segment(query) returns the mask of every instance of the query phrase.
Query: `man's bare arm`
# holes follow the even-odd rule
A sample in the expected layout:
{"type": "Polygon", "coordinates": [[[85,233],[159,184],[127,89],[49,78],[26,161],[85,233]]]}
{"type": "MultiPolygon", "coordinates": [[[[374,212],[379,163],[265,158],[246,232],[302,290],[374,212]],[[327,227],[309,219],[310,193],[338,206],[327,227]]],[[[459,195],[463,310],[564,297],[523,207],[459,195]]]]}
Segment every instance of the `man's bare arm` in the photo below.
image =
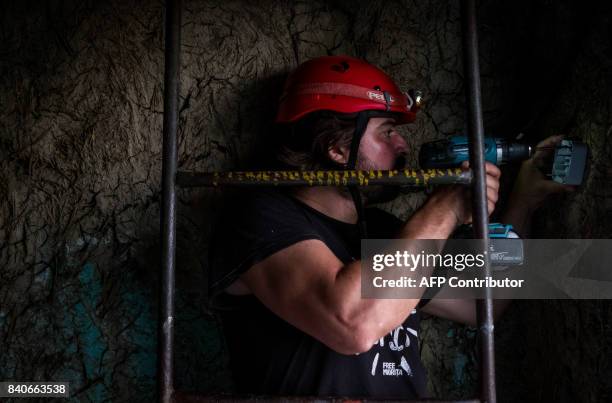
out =
{"type": "MultiPolygon", "coordinates": [[[[346,354],[353,354],[368,351],[374,342],[399,325],[405,320],[418,303],[420,299],[361,299],[361,262],[357,261],[344,265],[324,243],[318,240],[308,240],[297,243],[274,254],[253,266],[241,276],[240,282],[272,311],[288,322],[319,340],[335,351],[346,354]]],[[[420,239],[447,239],[458,224],[471,221],[466,188],[458,186],[449,186],[435,192],[404,226],[398,236],[398,241],[420,239]]],[[[497,197],[499,170],[491,164],[487,164],[488,206],[490,214],[493,210],[497,197]]],[[[413,272],[414,277],[423,274],[413,272]]],[[[406,250],[411,249],[407,241],[406,250]]]]}
{"type": "MultiPolygon", "coordinates": [[[[361,262],[357,261],[344,265],[323,242],[316,240],[306,240],[279,251],[255,265],[240,278],[251,292],[276,314],[298,328],[311,335],[336,351],[347,354],[354,354],[369,350],[375,341],[402,323],[418,303],[420,299],[361,299],[361,262]]],[[[442,205],[443,200],[433,197],[413,217],[404,227],[398,238],[415,239],[446,239],[457,224],[456,215],[442,205]]]]}
{"type": "MultiPolygon", "coordinates": [[[[548,196],[555,193],[574,191],[574,187],[556,183],[545,177],[538,168],[539,161],[548,157],[553,153],[555,145],[562,140],[564,136],[552,136],[543,140],[535,147],[537,151],[533,157],[522,164],[509,200],[508,207],[502,217],[502,223],[513,225],[514,229],[524,238],[528,238],[530,234],[530,227],[533,212],[542,205],[548,196]]],[[[433,299],[421,309],[425,313],[462,323],[474,326],[476,325],[476,305],[474,300],[453,300],[433,299]]],[[[511,302],[511,300],[494,300],[494,318],[497,319],[511,302]]]]}
{"type": "MultiPolygon", "coordinates": [[[[361,299],[361,262],[357,261],[344,265],[322,241],[308,240],[297,243],[270,256],[252,267],[241,278],[251,292],[276,314],[298,328],[319,340],[334,350],[346,354],[354,354],[369,350],[375,341],[402,323],[418,303],[419,299],[361,299]]],[[[442,201],[432,198],[404,227],[399,237],[415,239],[446,239],[458,223],[453,212],[436,205],[442,201]]]]}

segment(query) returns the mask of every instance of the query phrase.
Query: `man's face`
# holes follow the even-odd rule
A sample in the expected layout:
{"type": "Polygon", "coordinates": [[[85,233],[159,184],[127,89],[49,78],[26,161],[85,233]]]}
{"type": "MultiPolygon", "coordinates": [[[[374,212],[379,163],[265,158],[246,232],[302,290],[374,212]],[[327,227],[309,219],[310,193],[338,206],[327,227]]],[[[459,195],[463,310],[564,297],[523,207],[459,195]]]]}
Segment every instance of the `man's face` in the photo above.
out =
{"type": "MultiPolygon", "coordinates": [[[[357,169],[368,170],[372,169],[379,170],[404,169],[406,161],[407,144],[403,138],[395,128],[395,120],[391,118],[379,118],[370,118],[360,144],[357,162],[357,169]]],[[[362,188],[362,192],[366,198],[368,203],[378,203],[392,200],[399,195],[399,188],[396,186],[377,186],[375,187],[366,187],[362,188]]]]}
{"type": "Polygon", "coordinates": [[[406,158],[407,146],[405,141],[395,128],[395,119],[379,117],[369,119],[369,121],[360,143],[357,164],[357,169],[369,170],[374,169],[387,170],[404,168],[406,158]]]}

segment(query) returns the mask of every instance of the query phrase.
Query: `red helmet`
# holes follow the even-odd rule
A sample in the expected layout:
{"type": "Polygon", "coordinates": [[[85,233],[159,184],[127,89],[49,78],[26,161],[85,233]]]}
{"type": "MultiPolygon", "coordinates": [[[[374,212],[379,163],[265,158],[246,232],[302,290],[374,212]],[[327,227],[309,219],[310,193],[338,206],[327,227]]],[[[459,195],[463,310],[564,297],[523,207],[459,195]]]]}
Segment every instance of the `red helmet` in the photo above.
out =
{"type": "Polygon", "coordinates": [[[352,113],[370,110],[378,110],[397,114],[397,124],[410,123],[415,120],[417,110],[420,105],[420,95],[416,95],[402,92],[390,77],[380,69],[360,59],[344,56],[326,56],[312,59],[300,65],[287,79],[280,101],[276,122],[281,123],[295,122],[309,113],[322,110],[327,110],[343,113],[352,113]]]}

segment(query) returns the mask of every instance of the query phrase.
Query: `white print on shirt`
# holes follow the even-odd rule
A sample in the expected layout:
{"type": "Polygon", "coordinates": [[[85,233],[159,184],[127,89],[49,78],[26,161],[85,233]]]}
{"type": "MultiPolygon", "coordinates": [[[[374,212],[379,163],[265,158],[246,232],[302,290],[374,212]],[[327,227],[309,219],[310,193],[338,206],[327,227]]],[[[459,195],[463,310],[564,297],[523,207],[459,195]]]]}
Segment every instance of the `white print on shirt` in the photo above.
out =
{"type": "MultiPolygon", "coordinates": [[[[389,335],[381,337],[374,345],[378,344],[380,347],[384,347],[385,343],[385,338],[388,338],[388,346],[391,351],[401,351],[410,346],[411,341],[410,335],[417,339],[418,335],[416,330],[409,327],[400,326],[389,333],[389,335]]],[[[381,361],[381,374],[384,376],[400,376],[404,374],[412,377],[412,369],[404,356],[402,354],[399,366],[394,362],[381,361]]],[[[377,352],[372,362],[371,373],[372,376],[376,376],[380,353],[377,352]]],[[[416,310],[412,310],[411,314],[416,313],[416,310]]]]}
{"type": "Polygon", "coordinates": [[[374,376],[375,376],[375,373],[378,360],[379,356],[379,352],[378,354],[377,352],[374,358],[371,371],[371,375],[374,376]]]}
{"type": "Polygon", "coordinates": [[[412,376],[412,371],[409,365],[404,356],[402,356],[400,365],[404,370],[408,376],[412,376]]]}

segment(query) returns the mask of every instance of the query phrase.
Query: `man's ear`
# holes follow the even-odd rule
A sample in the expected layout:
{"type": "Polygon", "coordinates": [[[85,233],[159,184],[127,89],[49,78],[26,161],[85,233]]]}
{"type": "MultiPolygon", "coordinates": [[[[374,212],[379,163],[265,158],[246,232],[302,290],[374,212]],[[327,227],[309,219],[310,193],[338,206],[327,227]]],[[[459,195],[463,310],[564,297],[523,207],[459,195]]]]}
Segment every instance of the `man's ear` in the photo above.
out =
{"type": "Polygon", "coordinates": [[[328,156],[330,160],[340,165],[345,165],[348,161],[350,151],[348,146],[342,146],[338,144],[333,144],[328,147],[328,156]]]}

